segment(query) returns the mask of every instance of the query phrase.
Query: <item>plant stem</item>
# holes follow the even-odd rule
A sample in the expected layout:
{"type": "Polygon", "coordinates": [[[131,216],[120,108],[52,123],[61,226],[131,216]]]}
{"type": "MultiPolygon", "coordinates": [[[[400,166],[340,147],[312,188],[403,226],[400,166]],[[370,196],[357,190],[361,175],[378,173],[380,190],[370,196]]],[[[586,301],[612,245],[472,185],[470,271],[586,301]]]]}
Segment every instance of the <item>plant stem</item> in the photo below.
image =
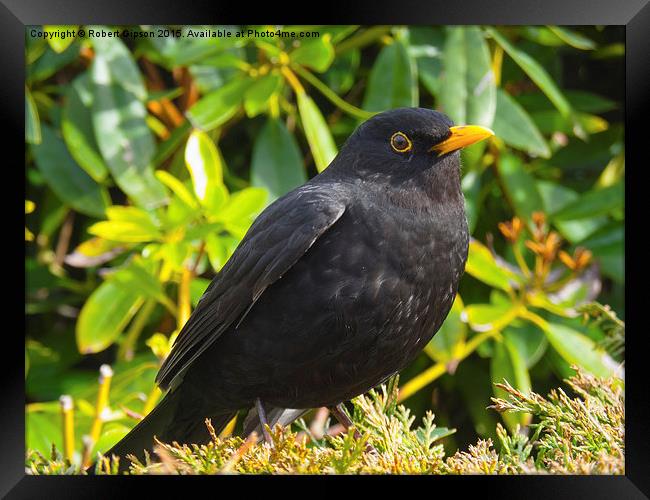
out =
{"type": "Polygon", "coordinates": [[[273,94],[269,100],[269,113],[271,117],[275,119],[279,118],[280,114],[279,99],[277,94],[273,94]]]}
{"type": "Polygon", "coordinates": [[[177,325],[178,329],[182,328],[189,318],[191,313],[190,290],[190,284],[193,274],[191,270],[185,267],[183,267],[181,279],[178,292],[178,308],[177,325]]]}
{"type": "Polygon", "coordinates": [[[497,87],[500,86],[501,79],[501,75],[503,56],[503,49],[498,43],[495,47],[492,62],[492,69],[495,81],[495,84],[497,87]]]}
{"type": "MultiPolygon", "coordinates": [[[[439,362],[406,383],[400,390],[398,396],[398,402],[405,400],[447,372],[447,363],[439,362]]],[[[462,361],[473,352],[477,349],[480,344],[497,334],[500,329],[494,329],[489,331],[478,334],[468,341],[464,346],[460,354],[454,359],[457,361],[462,361]]]]}
{"type": "Polygon", "coordinates": [[[70,242],[73,230],[75,211],[68,211],[60,230],[55,252],[55,256],[54,263],[57,270],[59,270],[61,275],[63,274],[63,270],[62,266],[69,247],[70,242]]]}
{"type": "Polygon", "coordinates": [[[72,463],[74,456],[74,406],[72,397],[68,395],[62,395],[59,400],[60,401],[63,424],[63,445],[65,458],[72,463]]]}
{"type": "Polygon", "coordinates": [[[287,66],[282,66],[281,71],[283,75],[290,85],[296,94],[297,95],[301,95],[305,94],[304,88],[296,76],[291,69],[287,66]]]}
{"type": "Polygon", "coordinates": [[[531,272],[526,262],[516,241],[512,244],[513,249],[513,253],[517,263],[526,277],[528,278],[531,276],[531,272]]]}
{"type": "Polygon", "coordinates": [[[335,53],[337,56],[343,53],[356,48],[361,48],[374,42],[379,39],[390,31],[390,27],[386,26],[375,26],[360,32],[338,44],[335,49],[335,53]]]}
{"type": "Polygon", "coordinates": [[[542,330],[546,332],[549,328],[548,323],[540,316],[524,308],[520,313],[520,317],[529,321],[535,324],[542,330]]]}
{"type": "Polygon", "coordinates": [[[148,396],[143,409],[142,414],[145,418],[147,414],[151,412],[156,405],[162,393],[160,389],[155,385],[148,396]]]}
{"type": "Polygon", "coordinates": [[[108,404],[111,381],[113,376],[113,371],[109,365],[105,364],[100,367],[99,386],[95,409],[95,414],[91,429],[90,436],[93,443],[96,443],[100,436],[102,425],[103,427],[103,414],[108,404]]]}
{"type": "Polygon", "coordinates": [[[307,70],[299,65],[293,65],[292,67],[296,73],[306,80],[318,90],[335,105],[343,111],[356,118],[366,120],[377,113],[369,112],[352,105],[340,97],[316,77],[307,70]]]}
{"type": "MultiPolygon", "coordinates": [[[[136,344],[139,337],[156,305],[156,301],[153,299],[148,299],[140,309],[130,326],[125,339],[120,346],[118,352],[118,359],[129,361],[133,358],[135,344],[136,344]]],[[[169,304],[165,304],[168,309],[169,309],[169,304]]]]}
{"type": "Polygon", "coordinates": [[[202,240],[199,245],[196,259],[191,269],[192,276],[195,276],[198,267],[201,259],[202,258],[205,251],[206,245],[206,244],[205,240],[202,240]]]}

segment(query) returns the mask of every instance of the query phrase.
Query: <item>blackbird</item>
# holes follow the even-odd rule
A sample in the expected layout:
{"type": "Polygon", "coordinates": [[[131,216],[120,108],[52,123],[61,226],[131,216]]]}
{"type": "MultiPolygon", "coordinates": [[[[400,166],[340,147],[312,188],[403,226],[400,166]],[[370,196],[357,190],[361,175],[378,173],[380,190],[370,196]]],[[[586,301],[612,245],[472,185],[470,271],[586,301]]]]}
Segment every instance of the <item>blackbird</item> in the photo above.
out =
{"type": "Polygon", "coordinates": [[[286,424],[310,408],[329,406],[345,422],[340,404],[371,389],[406,367],[437,332],[452,306],[467,257],[469,236],[460,181],[459,149],[494,134],[481,126],[455,126],[446,115],[429,109],[401,108],[379,113],[359,126],[324,172],[270,204],[255,221],[227,263],[209,285],[161,367],[155,382],[167,392],[161,403],[106,455],[142,454],[143,449],[152,449],[154,435],[162,441],[206,442],[209,438],[204,422],[209,417],[218,433],[240,409],[252,409],[245,424],[249,432],[259,421],[286,424]]]}

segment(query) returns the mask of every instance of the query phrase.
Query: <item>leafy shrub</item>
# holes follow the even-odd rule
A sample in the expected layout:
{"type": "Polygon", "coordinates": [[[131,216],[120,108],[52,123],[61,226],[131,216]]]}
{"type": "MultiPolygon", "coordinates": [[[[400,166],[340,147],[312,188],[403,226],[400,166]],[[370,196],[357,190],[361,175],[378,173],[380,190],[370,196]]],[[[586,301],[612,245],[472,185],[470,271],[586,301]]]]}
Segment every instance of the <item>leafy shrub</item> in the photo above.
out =
{"type": "MultiPolygon", "coordinates": [[[[449,451],[484,438],[498,439],[495,416],[485,410],[491,396],[505,397],[509,389],[489,383],[507,379],[517,391],[547,390],[574,373],[573,364],[598,377],[622,376],[623,347],[622,322],[612,311],[623,317],[623,203],[624,162],[622,112],[623,31],[615,27],[397,27],[314,26],[309,37],[237,37],[250,27],[219,27],[232,37],[187,38],[189,31],[213,30],[217,27],[183,27],[179,38],[38,38],[26,32],[26,315],[27,448],[48,454],[53,443],[76,463],[85,463],[98,451],[106,450],[154,407],[161,393],[152,384],[157,369],[208,283],[228,259],[257,214],[270,202],[324,169],[357,125],[376,112],[404,105],[441,109],[457,122],[493,127],[497,137],[463,151],[463,187],[472,237],[468,267],[451,314],[422,355],[404,373],[399,396],[419,418],[433,407],[441,423],[460,430],[442,440],[449,451]],[[113,370],[96,384],[97,368],[108,363],[113,370]],[[63,412],[58,397],[72,395],[72,407],[63,412]],[[63,433],[59,415],[75,424],[63,433]],[[593,71],[613,78],[589,78],[593,71]]],[[[500,415],[509,432],[532,422],[532,409],[500,415]]],[[[436,469],[436,463],[426,452],[412,470],[436,469]]],[[[155,33],[161,26],[128,27],[135,33],[155,33]]]]}
{"type": "MultiPolygon", "coordinates": [[[[530,412],[539,421],[530,427],[535,431],[529,438],[519,432],[509,433],[498,423],[497,430],[500,450],[495,449],[490,439],[482,440],[465,451],[446,457],[440,439],[455,431],[436,427],[433,414],[428,412],[419,428],[412,429],[414,418],[403,405],[395,406],[397,390],[390,394],[385,386],[353,399],[353,428],[348,432],[318,440],[311,437],[309,445],[306,438],[279,426],[272,430],[273,448],[267,443],[257,443],[255,434],[245,441],[239,437],[220,438],[206,419],[212,439],[207,445],[168,444],[159,442],[156,448],[157,461],[148,460],[143,464],[132,456],[130,474],[223,474],[227,473],[320,474],[527,474],[539,473],[568,474],[624,474],[624,401],[620,379],[603,379],[586,374],[578,369],[578,374],[567,381],[577,396],[571,399],[562,389],[552,390],[547,399],[535,393],[522,394],[508,384],[500,385],[508,394],[508,400],[494,398],[494,409],[500,412],[530,412]]],[[[80,473],[53,448],[50,460],[34,451],[27,461],[27,472],[33,474],[69,474],[80,473]]],[[[97,473],[116,474],[119,458],[106,458],[96,464],[97,473]]]]}

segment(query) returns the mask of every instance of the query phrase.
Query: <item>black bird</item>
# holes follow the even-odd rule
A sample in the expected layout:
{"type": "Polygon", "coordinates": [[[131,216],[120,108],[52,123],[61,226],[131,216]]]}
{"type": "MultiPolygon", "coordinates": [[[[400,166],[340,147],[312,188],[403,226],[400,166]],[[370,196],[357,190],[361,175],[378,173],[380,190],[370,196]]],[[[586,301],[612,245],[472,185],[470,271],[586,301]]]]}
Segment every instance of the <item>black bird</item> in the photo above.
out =
{"type": "Polygon", "coordinates": [[[451,308],[467,258],[469,237],[461,188],[459,149],[494,134],[480,126],[455,126],[443,113],[421,108],[401,108],[377,114],[358,127],[326,170],[274,202],[257,218],[226,265],[212,281],[182,330],[157,376],[157,384],[168,391],[161,403],[106,455],[139,454],[152,447],[154,435],[163,441],[204,442],[208,440],[204,420],[209,417],[218,433],[240,409],[255,408],[262,422],[286,424],[308,409],[323,406],[334,407],[373,388],[408,365],[436,333],[451,308]]]}

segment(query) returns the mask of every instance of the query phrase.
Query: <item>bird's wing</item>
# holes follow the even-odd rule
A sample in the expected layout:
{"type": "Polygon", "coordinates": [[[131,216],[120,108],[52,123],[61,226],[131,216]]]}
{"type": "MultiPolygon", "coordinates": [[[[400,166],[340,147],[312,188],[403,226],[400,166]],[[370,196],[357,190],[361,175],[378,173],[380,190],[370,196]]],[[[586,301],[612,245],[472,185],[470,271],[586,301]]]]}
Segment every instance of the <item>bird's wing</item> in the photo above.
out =
{"type": "Polygon", "coordinates": [[[345,204],[335,199],[328,193],[332,192],[316,185],[307,184],[291,192],[268,207],[255,221],[231,257],[203,294],[195,310],[180,332],[169,355],[162,365],[155,381],[164,389],[169,387],[173,379],[179,375],[229,327],[240,323],[267,287],[283,276],[305,253],[321,235],[339,219],[345,210],[345,204]]]}

